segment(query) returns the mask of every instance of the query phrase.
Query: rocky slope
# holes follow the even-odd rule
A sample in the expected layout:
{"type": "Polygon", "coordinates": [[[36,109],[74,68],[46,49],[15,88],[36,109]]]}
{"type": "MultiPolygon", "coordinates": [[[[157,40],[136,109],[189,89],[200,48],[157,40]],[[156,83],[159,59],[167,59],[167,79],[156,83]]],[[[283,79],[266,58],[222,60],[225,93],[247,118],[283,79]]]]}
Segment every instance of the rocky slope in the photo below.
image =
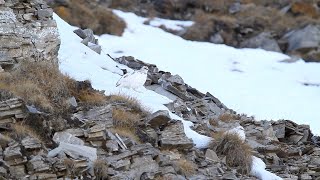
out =
{"type": "MultiPolygon", "coordinates": [[[[195,124],[194,130],[202,134],[212,137],[212,143],[208,148],[200,149],[196,148],[193,141],[186,136],[182,122],[171,118],[168,111],[159,111],[152,114],[145,109],[133,98],[122,95],[111,95],[106,97],[92,88],[89,81],[75,82],[75,89],[85,93],[64,93],[65,102],[64,107],[69,107],[68,111],[60,114],[45,111],[40,108],[29,103],[24,99],[4,90],[5,86],[0,86],[0,175],[4,179],[62,179],[66,178],[93,179],[256,179],[242,170],[241,164],[230,164],[230,160],[235,156],[221,152],[221,143],[225,136],[225,132],[240,125],[244,127],[246,138],[245,144],[249,145],[248,149],[253,155],[262,159],[267,164],[267,169],[285,179],[318,179],[320,175],[320,156],[319,137],[314,137],[307,125],[299,125],[289,120],[271,121],[257,121],[243,114],[238,114],[226,106],[210,93],[203,93],[190,86],[178,75],[158,69],[156,65],[147,64],[132,57],[122,57],[113,60],[137,70],[144,65],[149,66],[148,79],[145,86],[150,89],[173,100],[173,102],[166,105],[171,112],[195,124]]],[[[48,42],[48,47],[55,47],[58,41],[46,41],[46,36],[41,36],[40,42],[48,42]]],[[[1,84],[11,72],[6,67],[4,72],[0,72],[1,84]]],[[[56,56],[52,56],[49,62],[56,62],[56,56]]],[[[6,54],[11,49],[3,49],[6,54]]],[[[64,81],[60,78],[51,80],[64,81]]],[[[31,10],[34,4],[30,3],[31,10]]]]}

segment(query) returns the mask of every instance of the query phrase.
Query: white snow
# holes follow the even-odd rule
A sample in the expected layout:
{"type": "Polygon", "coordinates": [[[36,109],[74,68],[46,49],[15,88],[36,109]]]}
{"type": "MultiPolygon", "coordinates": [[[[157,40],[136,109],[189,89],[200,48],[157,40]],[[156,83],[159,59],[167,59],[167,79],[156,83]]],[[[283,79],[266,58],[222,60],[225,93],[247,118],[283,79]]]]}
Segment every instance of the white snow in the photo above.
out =
{"type": "MultiPolygon", "coordinates": [[[[259,120],[267,119],[268,120],[289,119],[301,124],[310,124],[313,133],[320,134],[320,129],[319,125],[320,115],[318,109],[320,102],[320,86],[304,86],[303,83],[320,83],[320,63],[306,63],[301,60],[294,63],[287,63],[279,62],[289,58],[289,57],[283,54],[257,49],[237,49],[224,45],[217,45],[210,43],[188,41],[164,31],[158,28],[142,24],[147,19],[136,16],[132,13],[126,13],[116,10],[113,11],[125,20],[128,26],[122,37],[108,35],[104,35],[99,38],[99,42],[103,46],[104,50],[114,56],[130,55],[149,63],[155,64],[162,70],[168,71],[181,76],[185,82],[203,92],[209,92],[221,100],[226,106],[235,110],[240,113],[245,113],[249,115],[253,115],[259,120]]],[[[173,21],[170,21],[169,27],[173,21]]]]}
{"type": "MultiPolygon", "coordinates": [[[[116,88],[116,83],[123,73],[117,66],[122,67],[122,66],[113,61],[106,54],[99,55],[81,43],[81,39],[77,35],[73,33],[74,27],[70,26],[54,13],[54,19],[56,20],[61,38],[61,44],[58,57],[60,62],[59,67],[61,71],[78,80],[90,80],[94,88],[100,90],[105,90],[106,95],[113,94],[119,94],[119,93],[133,97],[139,100],[143,105],[153,112],[160,110],[169,110],[163,105],[171,102],[171,100],[152,91],[144,88],[138,90],[142,90],[142,94],[131,89],[116,88]]],[[[198,148],[203,148],[207,146],[211,139],[211,138],[201,135],[191,129],[192,123],[184,120],[178,116],[171,113],[171,118],[183,121],[185,131],[188,138],[191,138],[198,148]]],[[[132,73],[132,70],[128,71],[132,73]]]]}
{"type": "MultiPolygon", "coordinates": [[[[118,67],[124,67],[116,63],[106,56],[106,52],[114,56],[130,55],[147,62],[156,64],[160,69],[181,75],[187,83],[203,92],[210,92],[219,98],[224,104],[240,113],[246,113],[250,115],[254,115],[259,119],[277,119],[282,118],[294,120],[299,123],[309,123],[313,131],[319,134],[320,130],[316,120],[320,119],[320,115],[317,110],[320,99],[319,87],[313,86],[303,86],[302,83],[319,83],[320,65],[315,63],[306,63],[302,61],[288,64],[278,62],[288,58],[286,55],[257,49],[237,49],[223,45],[216,45],[208,43],[187,41],[181,38],[165,32],[159,28],[153,27],[158,24],[145,25],[142,23],[146,20],[131,13],[124,13],[120,11],[114,11],[126,21],[128,27],[122,37],[104,35],[98,38],[104,49],[101,56],[80,43],[81,39],[72,32],[75,28],[67,24],[55,14],[54,18],[57,22],[62,42],[59,52],[60,70],[79,80],[91,80],[93,87],[99,90],[105,90],[106,94],[115,94],[122,93],[138,99],[146,107],[154,112],[158,110],[168,110],[163,104],[171,103],[171,100],[152,91],[143,88],[141,93],[128,89],[121,89],[114,86],[123,73],[118,67]]],[[[192,123],[181,118],[174,114],[170,113],[171,118],[183,121],[186,135],[193,140],[198,148],[206,147],[211,138],[199,134],[191,129],[192,123]]],[[[253,157],[252,175],[264,180],[277,180],[281,178],[265,170],[266,166],[260,158],[253,157]]],[[[174,27],[174,21],[157,20],[168,27],[174,27]]],[[[60,147],[50,152],[51,157],[58,154],[64,147],[60,147]]],[[[91,159],[96,158],[90,149],[86,155],[91,159]]],[[[73,149],[78,145],[67,144],[66,149],[73,149]]],[[[129,72],[133,71],[128,68],[129,72]]]]}
{"type": "Polygon", "coordinates": [[[152,18],[148,24],[155,27],[164,26],[168,29],[176,31],[180,31],[184,29],[186,27],[192,26],[195,23],[191,21],[184,21],[170,20],[158,18],[152,18]]]}
{"type": "Polygon", "coordinates": [[[265,171],[266,165],[260,158],[253,156],[252,155],[253,162],[252,160],[252,165],[251,174],[256,177],[262,180],[283,180],[280,177],[266,170],[265,171]]]}

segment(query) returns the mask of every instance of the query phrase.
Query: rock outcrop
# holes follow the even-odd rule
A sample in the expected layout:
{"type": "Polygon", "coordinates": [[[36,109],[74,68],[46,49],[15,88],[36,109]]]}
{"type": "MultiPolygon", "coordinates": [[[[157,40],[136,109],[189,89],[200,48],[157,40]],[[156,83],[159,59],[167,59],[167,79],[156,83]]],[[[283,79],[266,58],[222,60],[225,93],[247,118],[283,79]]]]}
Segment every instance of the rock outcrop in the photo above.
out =
{"type": "Polygon", "coordinates": [[[41,0],[19,1],[7,0],[9,1],[0,1],[0,64],[3,68],[10,67],[21,61],[49,61],[52,63],[57,64],[58,59],[57,58],[60,41],[57,26],[55,22],[52,18],[53,10],[49,8],[45,2],[41,0]]]}

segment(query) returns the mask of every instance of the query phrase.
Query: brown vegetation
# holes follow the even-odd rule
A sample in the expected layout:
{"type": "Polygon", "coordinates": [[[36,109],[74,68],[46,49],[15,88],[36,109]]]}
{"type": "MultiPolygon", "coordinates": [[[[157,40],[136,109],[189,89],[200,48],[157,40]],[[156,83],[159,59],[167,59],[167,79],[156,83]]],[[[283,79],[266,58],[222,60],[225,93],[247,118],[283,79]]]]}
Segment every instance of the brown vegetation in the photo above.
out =
{"type": "Polygon", "coordinates": [[[292,13],[297,14],[307,15],[308,16],[314,18],[318,16],[318,13],[316,7],[314,7],[311,3],[303,2],[294,2],[291,7],[291,9],[292,13]]]}
{"type": "Polygon", "coordinates": [[[120,18],[113,13],[110,9],[105,8],[102,6],[97,6],[93,7],[91,3],[84,0],[70,0],[68,6],[58,6],[54,8],[55,12],[63,19],[72,25],[77,26],[83,29],[89,28],[93,30],[95,34],[101,35],[102,34],[110,34],[114,35],[121,36],[126,26],[125,22],[120,18]]]}
{"type": "Polygon", "coordinates": [[[42,139],[40,135],[30,127],[24,124],[17,124],[19,123],[11,125],[11,127],[12,131],[7,134],[7,136],[19,142],[21,142],[25,137],[29,137],[28,136],[37,140],[40,142],[42,142],[42,139]]]}
{"type": "Polygon", "coordinates": [[[47,62],[33,62],[23,61],[15,68],[11,72],[1,73],[0,76],[0,89],[10,93],[23,99],[28,105],[34,105],[42,111],[50,113],[59,114],[67,112],[70,110],[69,104],[67,102],[68,99],[73,96],[79,101],[87,105],[100,105],[104,103],[106,97],[101,93],[92,89],[91,85],[90,83],[90,88],[80,88],[79,84],[81,83],[61,73],[56,65],[51,64],[47,62]]]}
{"type": "Polygon", "coordinates": [[[196,171],[196,165],[191,161],[184,158],[180,158],[176,163],[177,165],[180,169],[181,173],[187,176],[193,175],[196,171]]]}
{"type": "Polygon", "coordinates": [[[71,96],[69,91],[67,85],[64,80],[64,76],[59,70],[57,66],[46,62],[32,62],[22,61],[19,66],[12,70],[12,72],[4,74],[0,74],[1,83],[0,88],[12,92],[15,96],[19,96],[29,104],[32,104],[44,111],[49,112],[61,112],[69,108],[65,106],[67,106],[65,100],[71,96]]]}
{"type": "Polygon", "coordinates": [[[130,112],[136,113],[141,115],[141,117],[145,117],[150,114],[150,111],[145,107],[143,107],[141,103],[135,98],[131,97],[127,95],[121,94],[113,94],[109,96],[108,95],[107,99],[109,103],[113,103],[115,104],[122,105],[130,109],[130,112]]]}
{"type": "Polygon", "coordinates": [[[133,129],[139,124],[141,117],[139,114],[133,113],[132,112],[121,109],[113,109],[112,113],[113,123],[115,127],[126,128],[130,129],[133,128],[133,129]]]}
{"type": "Polygon", "coordinates": [[[93,164],[93,168],[95,176],[95,179],[100,180],[107,179],[108,175],[107,173],[108,169],[108,167],[105,161],[106,160],[100,159],[96,159],[98,160],[95,160],[93,164]]]}
{"type": "Polygon", "coordinates": [[[241,173],[246,174],[250,172],[252,163],[252,150],[249,145],[244,142],[240,139],[238,135],[234,134],[224,134],[223,138],[220,140],[217,146],[216,150],[218,155],[221,155],[226,156],[226,163],[231,167],[236,167],[240,172],[241,173]]]}

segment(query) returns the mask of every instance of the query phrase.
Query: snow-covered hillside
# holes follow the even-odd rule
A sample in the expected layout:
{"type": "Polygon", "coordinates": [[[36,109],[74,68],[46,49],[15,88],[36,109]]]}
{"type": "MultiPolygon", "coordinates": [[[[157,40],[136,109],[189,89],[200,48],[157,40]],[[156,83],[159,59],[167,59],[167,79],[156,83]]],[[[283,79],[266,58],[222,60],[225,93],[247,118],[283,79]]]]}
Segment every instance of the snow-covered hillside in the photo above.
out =
{"type": "MultiPolygon", "coordinates": [[[[309,123],[315,132],[319,133],[316,122],[320,115],[315,113],[320,99],[319,88],[302,86],[306,82],[319,83],[316,68],[320,68],[319,64],[307,64],[302,61],[290,64],[278,62],[288,58],[286,55],[261,50],[245,49],[241,50],[222,45],[187,41],[154,27],[162,23],[174,28],[179,29],[177,25],[188,26],[191,22],[187,23],[161,20],[157,19],[157,23],[149,23],[153,26],[144,25],[145,18],[138,17],[133,14],[114,11],[127,21],[128,28],[122,38],[108,35],[100,36],[100,42],[103,46],[105,53],[109,53],[115,56],[132,55],[144,61],[155,64],[161,69],[180,74],[190,85],[204,92],[208,91],[221,99],[223,103],[241,113],[247,113],[251,115],[255,115],[259,118],[282,118],[293,119],[300,123],[309,123]]],[[[61,38],[61,46],[59,52],[60,70],[79,80],[91,80],[93,87],[99,90],[105,90],[106,94],[113,94],[122,93],[137,98],[146,107],[154,112],[158,110],[168,110],[164,105],[172,101],[167,98],[147,89],[142,89],[142,93],[131,90],[116,88],[116,83],[123,73],[118,67],[124,67],[111,60],[106,54],[99,55],[84,45],[80,43],[81,39],[73,33],[74,28],[63,21],[55,14],[54,18],[57,22],[61,38]]],[[[192,123],[173,114],[169,114],[175,119],[181,120],[184,125],[186,135],[193,140],[198,148],[206,147],[211,138],[199,134],[191,129],[192,123]]],[[[261,179],[282,179],[277,176],[265,170],[266,166],[261,159],[254,157],[253,162],[252,174],[261,179]]]]}
{"type": "MultiPolygon", "coordinates": [[[[268,120],[289,119],[301,124],[309,124],[314,133],[320,134],[320,128],[318,122],[320,118],[320,113],[317,113],[320,102],[320,86],[305,86],[304,83],[316,84],[320,84],[320,64],[314,63],[306,63],[301,60],[294,63],[286,63],[280,62],[289,58],[289,57],[280,53],[270,52],[258,49],[237,49],[223,45],[217,45],[209,43],[188,41],[152,26],[163,24],[176,29],[173,25],[172,21],[160,21],[157,18],[155,23],[151,21],[150,26],[143,24],[146,19],[137,16],[131,13],[125,13],[115,10],[114,12],[124,19],[127,24],[127,28],[122,37],[108,35],[104,35],[99,38],[100,43],[103,46],[105,53],[109,53],[116,57],[120,56],[129,55],[147,62],[156,64],[160,69],[181,75],[187,83],[203,92],[210,92],[220,99],[226,106],[235,110],[239,113],[244,113],[255,116],[259,120],[267,119],[268,120]]],[[[183,23],[177,22],[182,26],[187,26],[191,24],[190,22],[183,23]]]]}

